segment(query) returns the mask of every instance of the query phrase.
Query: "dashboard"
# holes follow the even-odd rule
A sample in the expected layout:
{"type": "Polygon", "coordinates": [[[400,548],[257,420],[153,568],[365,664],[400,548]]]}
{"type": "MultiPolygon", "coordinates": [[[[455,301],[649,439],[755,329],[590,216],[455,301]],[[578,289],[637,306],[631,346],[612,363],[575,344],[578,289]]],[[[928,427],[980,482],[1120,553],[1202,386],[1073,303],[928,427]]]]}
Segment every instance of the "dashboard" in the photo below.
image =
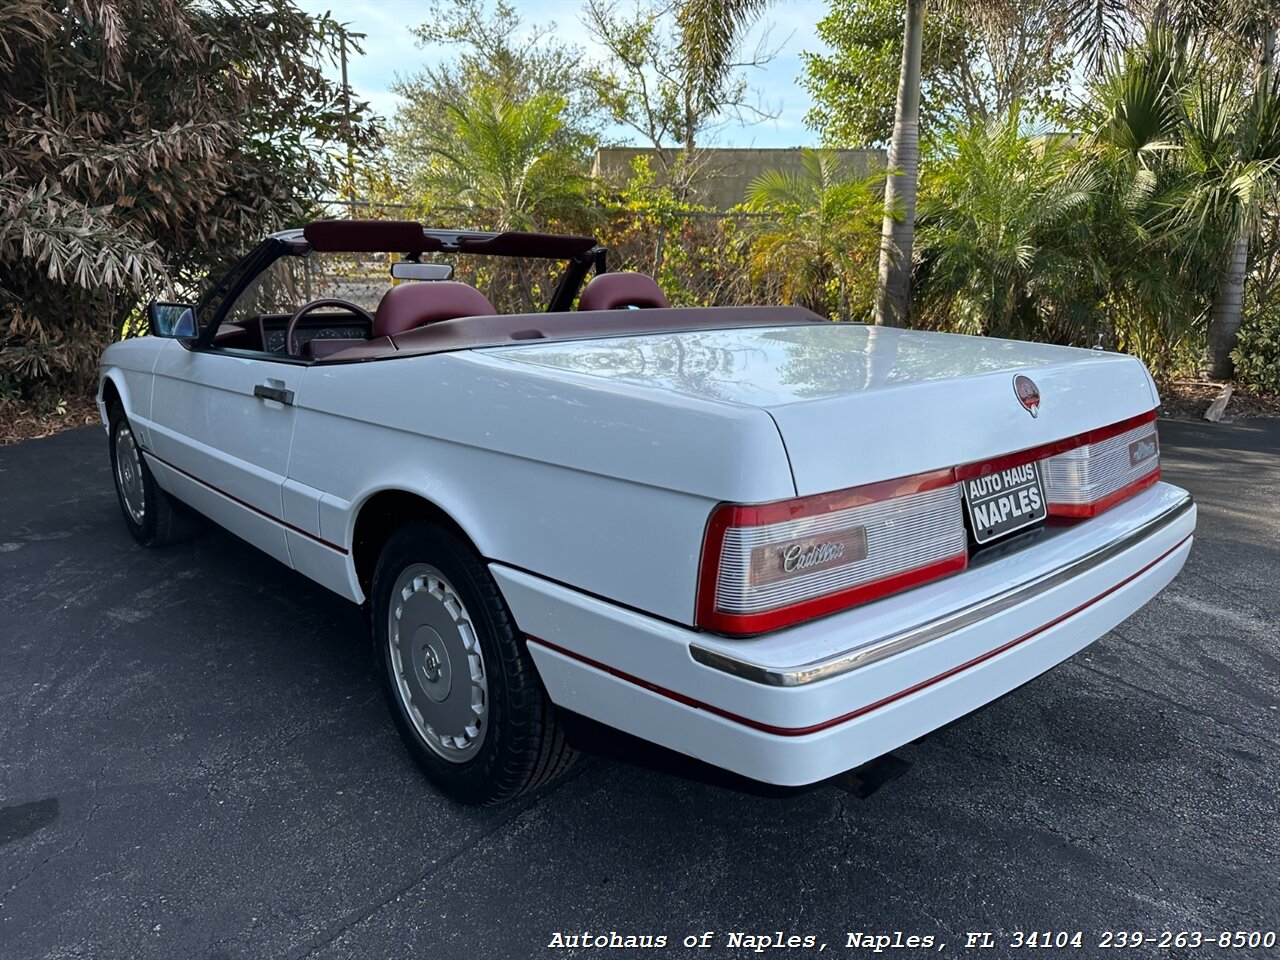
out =
{"type": "MultiPolygon", "coordinates": [[[[300,319],[295,335],[300,351],[308,341],[319,339],[368,339],[371,335],[371,324],[348,313],[318,314],[300,319]]],[[[286,355],[285,334],[289,319],[288,315],[268,315],[260,317],[261,339],[264,350],[277,355],[286,355]]]]}

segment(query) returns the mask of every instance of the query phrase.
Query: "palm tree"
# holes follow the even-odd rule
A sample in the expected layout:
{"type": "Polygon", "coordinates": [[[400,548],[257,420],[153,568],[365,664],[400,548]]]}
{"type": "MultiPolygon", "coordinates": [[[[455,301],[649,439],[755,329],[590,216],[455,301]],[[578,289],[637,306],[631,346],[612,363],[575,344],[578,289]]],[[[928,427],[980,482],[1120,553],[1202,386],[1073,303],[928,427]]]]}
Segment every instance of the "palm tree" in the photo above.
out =
{"type": "Polygon", "coordinates": [[[446,207],[460,203],[472,208],[486,225],[501,230],[535,228],[550,219],[573,211],[580,202],[585,181],[575,157],[557,143],[566,101],[553,95],[537,94],[520,103],[494,86],[471,90],[463,99],[446,107],[446,122],[428,145],[432,156],[417,185],[430,199],[446,207]]]}
{"type": "MultiPolygon", "coordinates": [[[[445,106],[443,123],[427,140],[429,158],[412,184],[426,210],[467,208],[468,227],[502,230],[540,230],[555,222],[581,218],[587,178],[573,146],[560,137],[565,99],[549,94],[535,94],[519,102],[508,92],[490,84],[465,91],[458,100],[445,106]]],[[[462,278],[484,290],[499,310],[514,312],[532,310],[554,282],[546,262],[498,258],[478,258],[486,262],[461,262],[454,265],[462,278]]],[[[456,213],[449,212],[449,220],[459,219],[456,213]]]]}
{"type": "MultiPolygon", "coordinates": [[[[886,188],[875,318],[876,324],[898,326],[906,323],[910,302],[919,152],[918,133],[921,76],[920,69],[925,0],[906,0],[903,55],[889,158],[890,172],[886,188]]],[[[1138,0],[1067,0],[1057,13],[1081,48],[1093,55],[1098,63],[1126,35],[1138,0]]],[[[985,14],[998,20],[998,9],[1015,0],[992,0],[985,14]]],[[[962,9],[962,0],[940,0],[944,9],[962,9]]],[[[1243,4],[1248,0],[1231,0],[1243,4]]],[[[1193,0],[1174,0],[1189,3],[1193,0]]]]}
{"type": "Polygon", "coordinates": [[[1185,115],[1184,164],[1191,179],[1191,188],[1175,220],[1175,229],[1184,228],[1194,234],[1208,225],[1220,225],[1228,240],[1220,263],[1226,261],[1211,306],[1205,358],[1205,370],[1213,378],[1228,379],[1234,371],[1230,357],[1241,322],[1250,240],[1257,232],[1269,200],[1275,196],[1280,170],[1280,88],[1274,79],[1260,85],[1247,97],[1230,78],[1212,77],[1199,81],[1190,94],[1185,115]]]}
{"type": "Polygon", "coordinates": [[[773,170],[759,176],[749,185],[746,205],[749,211],[766,215],[751,231],[749,266],[753,285],[763,289],[768,298],[802,305],[840,320],[869,315],[875,279],[874,268],[877,249],[874,230],[881,212],[882,173],[863,177],[851,176],[836,150],[804,150],[800,172],[773,170]]]}
{"type": "Polygon", "coordinates": [[[1240,326],[1250,238],[1255,234],[1280,178],[1280,88],[1275,77],[1263,77],[1249,90],[1243,89],[1230,62],[1214,62],[1204,51],[1191,50],[1169,31],[1157,31],[1136,52],[1112,59],[1095,86],[1094,99],[1103,107],[1089,141],[1099,150],[1098,159],[1114,170],[1126,171],[1130,184],[1127,194],[1147,197],[1138,215],[1146,233],[1141,247],[1148,258],[1159,255],[1184,273],[1200,274],[1201,302],[1208,313],[1208,336],[1204,358],[1206,372],[1219,379],[1232,376],[1230,353],[1240,326]]]}
{"type": "MultiPolygon", "coordinates": [[[[683,85],[685,97],[702,104],[711,103],[718,97],[726,79],[734,69],[733,55],[741,33],[769,4],[771,0],[680,0],[676,13],[686,60],[686,81],[683,85]]],[[[692,150],[691,133],[685,149],[692,150]]]]}
{"type": "MultiPolygon", "coordinates": [[[[908,314],[918,159],[918,122],[920,91],[920,68],[925,0],[907,0],[903,57],[893,135],[891,141],[880,254],[880,268],[875,315],[876,324],[903,325],[908,314]]],[[[679,7],[678,15],[692,75],[699,78],[692,88],[702,93],[713,88],[731,67],[731,54],[738,31],[768,5],[769,0],[685,0],[679,7]]]]}
{"type": "MultiPolygon", "coordinates": [[[[1232,221],[1230,243],[1215,271],[1217,277],[1203,366],[1211,377],[1222,379],[1232,376],[1231,351],[1241,322],[1250,238],[1258,225],[1259,209],[1256,200],[1269,177],[1265,126],[1271,122],[1267,108],[1257,101],[1275,98],[1274,58],[1280,12],[1275,5],[1249,0],[1220,0],[1211,4],[1196,0],[1065,0],[1058,11],[1067,32],[1087,61],[1100,72],[1114,57],[1111,52],[1136,34],[1168,34],[1185,47],[1207,38],[1206,61],[1219,69],[1212,86],[1245,87],[1248,74],[1256,68],[1252,79],[1253,107],[1239,114],[1216,96],[1217,105],[1199,113],[1201,119],[1212,117],[1227,122],[1236,133],[1224,139],[1210,132],[1211,154],[1191,158],[1203,164],[1200,175],[1205,178],[1199,201],[1232,221]]],[[[1188,213],[1194,218],[1210,213],[1204,206],[1188,213]]]]}
{"type": "Polygon", "coordinates": [[[1021,129],[1018,109],[1006,116],[949,134],[925,181],[918,228],[921,258],[919,298],[923,321],[967,333],[1064,342],[1085,342],[1093,320],[1087,288],[1090,275],[1088,233],[1079,229],[1093,202],[1098,182],[1090,169],[1077,167],[1073,146],[1063,137],[1031,135],[1021,129]]]}
{"type": "Polygon", "coordinates": [[[893,131],[888,159],[889,171],[885,194],[885,206],[880,249],[879,284],[876,301],[875,322],[880,325],[903,326],[908,316],[913,248],[919,150],[918,137],[921,74],[920,70],[925,0],[907,0],[902,63],[893,131]]]}
{"type": "Polygon", "coordinates": [[[1081,142],[1082,160],[1093,170],[1099,182],[1099,201],[1095,204],[1091,224],[1098,278],[1096,298],[1105,310],[1116,347],[1141,356],[1158,378],[1194,361],[1194,344],[1212,289],[1211,276],[1216,265],[1210,251],[1221,246],[1221,239],[1205,231],[1199,237],[1175,236],[1169,231],[1171,214],[1181,207],[1188,186],[1182,161],[1181,127],[1185,94],[1195,61],[1167,32],[1157,32],[1140,48],[1113,57],[1091,84],[1083,119],[1088,133],[1081,142]]]}

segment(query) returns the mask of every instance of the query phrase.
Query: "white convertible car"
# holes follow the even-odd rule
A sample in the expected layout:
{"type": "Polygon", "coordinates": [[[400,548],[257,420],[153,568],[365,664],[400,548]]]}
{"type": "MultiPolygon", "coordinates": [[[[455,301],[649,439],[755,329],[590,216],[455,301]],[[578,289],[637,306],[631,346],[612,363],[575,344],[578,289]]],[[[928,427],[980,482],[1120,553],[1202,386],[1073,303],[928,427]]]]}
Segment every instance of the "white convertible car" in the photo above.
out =
{"type": "Polygon", "coordinates": [[[198,304],[151,304],[151,334],[114,343],[101,359],[100,402],[123,519],[138,542],[155,547],[185,535],[197,512],[369,612],[393,720],[431,781],[463,802],[497,802],[550,780],[575,757],[564,729],[583,718],[767,785],[812,785],[868,762],[997,698],[1081,650],[1149,601],[1185,563],[1197,513],[1187,492],[1160,481],[1155,385],[1139,360],[1099,351],[828,322],[798,307],[671,308],[652,278],[606,271],[605,252],[589,237],[431,230],[410,222],[323,221],[270,236],[198,304]],[[481,285],[559,262],[545,312],[499,313],[477,287],[449,279],[456,267],[481,285]]]}

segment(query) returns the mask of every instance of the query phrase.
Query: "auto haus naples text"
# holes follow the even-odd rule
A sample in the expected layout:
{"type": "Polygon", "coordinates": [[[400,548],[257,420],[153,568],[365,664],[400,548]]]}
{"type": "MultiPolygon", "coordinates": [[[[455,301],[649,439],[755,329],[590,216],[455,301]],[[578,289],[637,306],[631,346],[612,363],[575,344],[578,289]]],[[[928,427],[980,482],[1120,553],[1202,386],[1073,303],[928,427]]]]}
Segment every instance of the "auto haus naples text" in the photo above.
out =
{"type": "Polygon", "coordinates": [[[969,495],[971,500],[974,523],[983,528],[992,527],[1010,517],[1038,512],[1042,505],[1040,490],[1032,482],[1036,476],[1034,464],[1029,463],[1005,471],[977,478],[969,482],[969,495]]]}
{"type": "Polygon", "coordinates": [[[899,931],[891,933],[846,932],[844,940],[827,941],[814,934],[802,934],[786,932],[704,931],[685,935],[645,934],[583,930],[576,932],[553,931],[546,944],[547,948],[606,950],[683,948],[695,950],[717,947],[748,951],[761,954],[792,950],[824,952],[830,948],[833,952],[842,950],[866,951],[877,954],[889,950],[906,950],[942,951],[946,946],[933,935],[909,935],[899,931]]]}

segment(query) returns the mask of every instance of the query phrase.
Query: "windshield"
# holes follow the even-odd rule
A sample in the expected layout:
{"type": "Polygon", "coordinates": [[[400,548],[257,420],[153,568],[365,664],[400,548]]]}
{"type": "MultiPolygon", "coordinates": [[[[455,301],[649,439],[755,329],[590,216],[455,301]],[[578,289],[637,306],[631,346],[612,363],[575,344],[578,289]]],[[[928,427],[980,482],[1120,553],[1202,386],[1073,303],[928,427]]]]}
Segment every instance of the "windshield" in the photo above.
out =
{"type": "Polygon", "coordinates": [[[304,304],[317,299],[337,298],[353,303],[372,313],[392,282],[389,272],[390,259],[368,254],[313,253],[306,256],[287,255],[278,258],[254,278],[231,307],[224,321],[236,322],[263,315],[291,314],[304,304]]]}
{"type": "MultiPolygon", "coordinates": [[[[374,314],[383,295],[395,284],[408,281],[392,280],[390,266],[401,259],[399,254],[312,252],[305,255],[286,255],[277,259],[253,279],[229,310],[223,322],[238,322],[265,315],[290,315],[308,301],[333,298],[351,302],[374,314]]],[[[498,313],[521,313],[545,311],[564,269],[563,262],[526,258],[437,253],[423,256],[423,263],[449,264],[454,268],[453,280],[474,286],[489,299],[498,313]]]]}

